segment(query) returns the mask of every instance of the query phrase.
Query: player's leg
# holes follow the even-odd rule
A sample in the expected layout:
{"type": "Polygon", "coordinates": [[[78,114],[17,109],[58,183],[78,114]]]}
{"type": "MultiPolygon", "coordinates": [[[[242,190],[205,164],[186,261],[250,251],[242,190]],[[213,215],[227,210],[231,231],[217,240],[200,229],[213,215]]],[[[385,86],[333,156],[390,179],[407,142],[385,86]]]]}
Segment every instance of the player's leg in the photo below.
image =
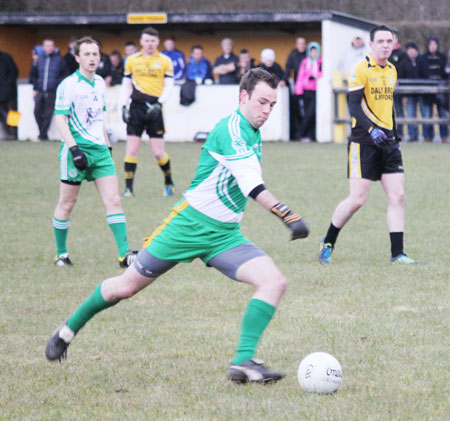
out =
{"type": "Polygon", "coordinates": [[[387,224],[390,236],[391,248],[391,263],[413,264],[418,262],[408,257],[404,252],[404,245],[403,240],[405,223],[404,200],[404,173],[392,173],[390,174],[382,174],[381,183],[386,195],[388,203],[387,210],[387,224]]]}
{"type": "Polygon", "coordinates": [[[259,361],[253,359],[259,340],[273,316],[277,306],[287,286],[287,280],[274,263],[273,260],[252,243],[245,243],[223,252],[209,260],[208,264],[233,279],[250,284],[256,289],[245,311],[242,321],[240,338],[235,355],[230,366],[229,377],[234,382],[245,382],[249,381],[262,382],[276,381],[282,378],[284,374],[269,370],[259,361]]]}
{"type": "Polygon", "coordinates": [[[128,241],[127,232],[126,219],[121,204],[119,189],[118,179],[116,175],[108,175],[108,176],[97,178],[94,181],[106,209],[106,220],[114,236],[119,254],[119,263],[121,267],[128,267],[134,259],[136,252],[133,253],[130,249],[128,241]]]}
{"type": "Polygon", "coordinates": [[[133,187],[134,179],[137,168],[138,156],[140,148],[141,142],[141,137],[137,135],[127,135],[126,148],[126,155],[124,160],[125,182],[126,188],[122,196],[126,198],[133,197],[133,187]]]}
{"type": "Polygon", "coordinates": [[[350,192],[348,197],[339,203],[332,216],[331,222],[326,235],[322,241],[319,253],[319,262],[323,264],[326,263],[331,263],[331,255],[338,237],[340,231],[356,212],[364,205],[367,200],[371,184],[371,180],[360,178],[350,178],[349,181],[350,192]]]}
{"type": "Polygon", "coordinates": [[[57,329],[47,343],[46,352],[47,359],[52,360],[60,360],[66,357],[66,351],[73,338],[88,321],[101,311],[113,306],[121,300],[130,298],[149,285],[158,277],[173,267],[177,263],[163,261],[152,256],[146,249],[142,249],[139,254],[134,264],[127,269],[124,273],[116,277],[109,278],[99,284],[92,294],[87,298],[69,318],[65,324],[57,329]]]}
{"type": "Polygon", "coordinates": [[[171,173],[171,164],[169,156],[165,149],[165,142],[163,137],[164,135],[165,129],[162,111],[162,110],[147,123],[146,129],[150,139],[150,144],[152,152],[164,176],[164,196],[171,196],[174,191],[174,186],[171,173]]]}
{"type": "Polygon", "coordinates": [[[174,186],[171,173],[171,165],[170,158],[165,149],[165,142],[163,138],[150,137],[150,144],[152,152],[155,157],[160,168],[164,176],[164,186],[165,184],[164,196],[171,196],[174,190],[174,186]]]}
{"type": "Polygon", "coordinates": [[[60,184],[60,192],[57,205],[54,211],[52,223],[53,225],[57,251],[55,262],[57,266],[73,265],[69,258],[67,248],[67,237],[70,224],[70,215],[76,203],[81,184],[80,182],[74,182],[62,181],[60,184]]]}

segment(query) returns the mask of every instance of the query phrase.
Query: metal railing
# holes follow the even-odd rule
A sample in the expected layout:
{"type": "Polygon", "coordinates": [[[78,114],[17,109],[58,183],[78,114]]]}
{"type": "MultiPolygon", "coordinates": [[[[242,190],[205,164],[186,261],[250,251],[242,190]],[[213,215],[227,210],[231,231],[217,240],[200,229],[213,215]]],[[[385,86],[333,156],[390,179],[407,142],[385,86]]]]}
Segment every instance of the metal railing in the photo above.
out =
{"type": "MultiPolygon", "coordinates": [[[[444,81],[440,81],[419,79],[399,79],[395,91],[395,95],[414,95],[439,94],[450,95],[450,85],[444,81]]],[[[450,124],[450,117],[446,118],[437,117],[427,118],[419,117],[415,118],[401,117],[396,117],[397,124],[450,124]]],[[[346,118],[339,118],[338,99],[339,95],[348,94],[348,87],[333,88],[334,100],[334,124],[351,124],[352,121],[350,117],[346,118]]]]}

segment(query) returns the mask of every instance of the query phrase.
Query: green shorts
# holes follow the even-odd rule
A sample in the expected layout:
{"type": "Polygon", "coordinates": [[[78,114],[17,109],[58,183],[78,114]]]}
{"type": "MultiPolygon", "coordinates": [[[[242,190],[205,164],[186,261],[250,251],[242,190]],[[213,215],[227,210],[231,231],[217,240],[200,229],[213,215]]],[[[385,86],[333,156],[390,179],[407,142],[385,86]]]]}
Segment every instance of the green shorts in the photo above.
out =
{"type": "Polygon", "coordinates": [[[88,168],[85,170],[80,170],[75,167],[73,160],[72,154],[64,141],[62,142],[59,154],[60,166],[60,181],[66,181],[80,183],[84,180],[91,181],[95,179],[111,175],[116,175],[115,165],[110,152],[106,145],[93,148],[83,148],[81,145],[80,148],[85,154],[88,160],[88,168]]]}
{"type": "Polygon", "coordinates": [[[146,241],[143,247],[147,249],[152,255],[161,260],[172,262],[190,262],[199,257],[206,263],[216,255],[249,241],[240,233],[240,225],[236,223],[223,223],[210,218],[194,209],[184,199],[175,205],[170,214],[146,241]]]}

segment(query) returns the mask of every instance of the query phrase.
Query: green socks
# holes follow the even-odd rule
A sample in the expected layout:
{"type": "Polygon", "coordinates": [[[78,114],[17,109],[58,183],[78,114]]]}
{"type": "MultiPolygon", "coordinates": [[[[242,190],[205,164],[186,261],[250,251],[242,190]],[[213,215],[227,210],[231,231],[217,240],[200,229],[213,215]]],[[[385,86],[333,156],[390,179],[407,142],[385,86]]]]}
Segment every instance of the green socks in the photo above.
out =
{"type": "Polygon", "coordinates": [[[105,309],[115,305],[120,301],[112,302],[106,302],[101,293],[101,282],[95,290],[78,308],[75,312],[69,319],[67,323],[68,327],[76,334],[94,315],[105,309]]]}
{"type": "Polygon", "coordinates": [[[242,320],[241,336],[234,359],[232,360],[232,364],[237,365],[242,363],[252,358],[255,352],[259,340],[263,332],[272,318],[276,308],[273,306],[261,300],[255,299],[251,299],[242,320]]]}
{"type": "Polygon", "coordinates": [[[127,237],[126,222],[125,216],[122,212],[118,214],[114,214],[106,216],[106,220],[114,236],[118,248],[119,254],[120,259],[125,256],[129,250],[129,246],[127,237]]]}
{"type": "Polygon", "coordinates": [[[68,232],[70,224],[70,220],[60,220],[53,217],[52,224],[53,222],[54,233],[56,242],[57,252],[57,257],[67,253],[67,248],[66,243],[68,232]]]}

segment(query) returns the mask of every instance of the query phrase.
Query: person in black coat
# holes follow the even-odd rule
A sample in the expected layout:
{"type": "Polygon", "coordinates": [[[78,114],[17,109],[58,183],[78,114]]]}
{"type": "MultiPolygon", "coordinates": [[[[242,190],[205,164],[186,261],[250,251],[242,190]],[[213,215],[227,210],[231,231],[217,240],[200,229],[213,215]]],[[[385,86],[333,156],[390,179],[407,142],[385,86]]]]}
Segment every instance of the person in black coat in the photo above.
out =
{"type": "MultiPolygon", "coordinates": [[[[439,39],[434,36],[429,36],[427,43],[427,51],[418,57],[416,69],[418,78],[440,81],[446,81],[447,77],[445,70],[447,60],[447,56],[439,50],[439,39]]],[[[422,96],[420,102],[421,113],[424,118],[432,118],[433,104],[436,104],[439,118],[448,118],[448,111],[439,99],[438,95],[427,94],[422,96]]],[[[432,125],[424,124],[423,129],[424,140],[427,142],[432,142],[434,135],[434,130],[432,125]]],[[[448,124],[440,124],[440,134],[442,142],[446,143],[448,140],[448,124]]]]}
{"type": "Polygon", "coordinates": [[[44,39],[42,46],[42,51],[37,51],[38,56],[36,64],[31,67],[30,80],[33,81],[33,94],[35,102],[34,114],[39,128],[39,135],[38,140],[48,140],[48,131],[53,115],[55,103],[56,89],[60,81],[69,74],[67,68],[63,59],[55,48],[55,42],[51,39],[44,39]]]}
{"type": "Polygon", "coordinates": [[[71,37],[69,41],[68,52],[63,57],[65,63],[69,74],[71,74],[75,72],[79,67],[79,65],[75,58],[75,48],[77,40],[76,37],[71,37]]]}
{"type": "Polygon", "coordinates": [[[10,137],[14,137],[14,129],[6,125],[7,117],[9,110],[16,108],[17,100],[17,85],[18,69],[11,55],[0,51],[0,122],[9,136],[10,137]]]}
{"type": "MultiPolygon", "coordinates": [[[[408,42],[405,46],[406,56],[398,66],[398,79],[415,79],[416,75],[416,69],[418,53],[418,46],[413,42],[408,42]]],[[[408,118],[417,118],[417,112],[418,94],[408,94],[401,97],[402,105],[406,106],[406,114],[408,118]]],[[[408,132],[409,142],[418,141],[418,128],[417,124],[410,124],[408,127],[408,132]]],[[[404,86],[408,85],[402,84],[404,86]]]]}

